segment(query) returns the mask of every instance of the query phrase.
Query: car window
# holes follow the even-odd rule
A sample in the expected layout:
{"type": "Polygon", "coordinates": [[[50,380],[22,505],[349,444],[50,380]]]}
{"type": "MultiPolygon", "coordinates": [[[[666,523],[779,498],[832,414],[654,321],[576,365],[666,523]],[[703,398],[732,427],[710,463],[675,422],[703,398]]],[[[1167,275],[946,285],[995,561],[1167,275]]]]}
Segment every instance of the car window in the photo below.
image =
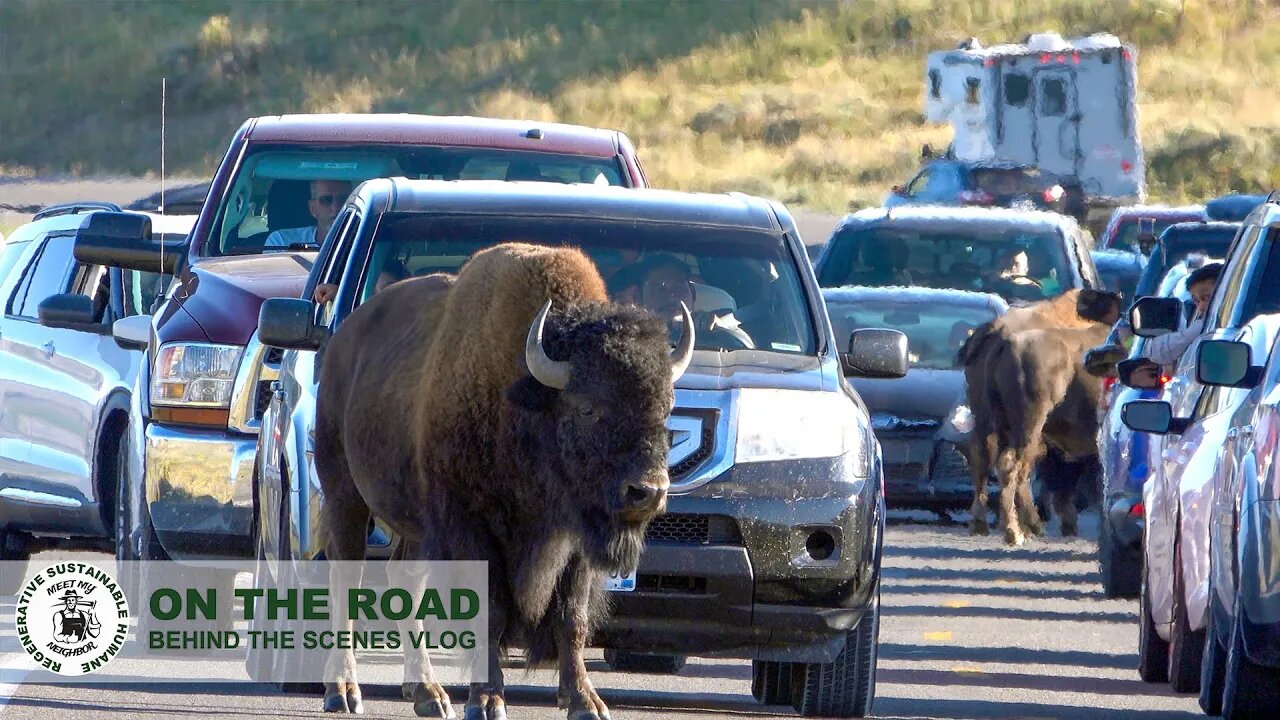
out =
{"type": "Polygon", "coordinates": [[[450,216],[419,214],[387,214],[380,219],[356,297],[362,302],[377,293],[376,276],[388,269],[415,277],[437,272],[454,273],[478,250],[515,239],[536,244],[578,247],[593,259],[614,301],[644,306],[674,320],[680,300],[690,305],[697,328],[696,348],[707,350],[751,349],[810,355],[817,352],[818,336],[796,263],[780,233],[731,228],[697,227],[659,223],[641,223],[592,219],[507,216],[450,216]],[[696,233],[697,241],[690,243],[690,233],[696,233]]]}
{"type": "Polygon", "coordinates": [[[846,228],[837,233],[828,260],[824,262],[819,280],[822,288],[856,285],[872,287],[909,286],[971,290],[998,294],[1008,302],[1055,297],[1075,285],[1065,239],[1055,230],[1047,229],[955,223],[939,224],[935,227],[910,228],[888,225],[846,228]]]}
{"type": "Polygon", "coordinates": [[[915,196],[921,194],[929,183],[929,179],[932,173],[932,167],[926,167],[914,178],[908,184],[906,190],[906,195],[915,196]]]}
{"type": "Polygon", "coordinates": [[[6,279],[11,272],[16,272],[15,267],[19,261],[22,255],[29,247],[29,243],[24,242],[18,243],[10,242],[0,247],[0,285],[3,285],[6,279]]]}
{"type": "Polygon", "coordinates": [[[940,163],[933,166],[923,187],[918,194],[928,198],[951,198],[964,190],[964,182],[958,166],[948,163],[940,163]]]}
{"type": "Polygon", "coordinates": [[[253,254],[290,249],[316,249],[323,238],[316,238],[317,219],[333,219],[352,190],[366,179],[395,176],[442,180],[481,179],[624,185],[628,182],[618,159],[497,149],[405,145],[331,146],[326,148],[267,146],[251,150],[239,167],[216,211],[212,242],[200,250],[205,255],[253,254]],[[325,181],[323,186],[312,185],[314,181],[325,181]]]}
{"type": "Polygon", "coordinates": [[[1255,227],[1244,230],[1218,282],[1209,312],[1213,328],[1232,327],[1232,319],[1240,304],[1241,294],[1246,291],[1244,279],[1255,259],[1254,255],[1260,235],[1260,228],[1255,227]]]}
{"type": "Polygon", "coordinates": [[[1280,312],[1280,249],[1277,249],[1276,239],[1263,240],[1263,250],[1266,254],[1265,264],[1259,263],[1251,273],[1247,281],[1248,286],[1245,306],[1242,312],[1234,319],[1237,324],[1247,323],[1258,315],[1280,312]]]}
{"type": "Polygon", "coordinates": [[[1230,228],[1217,228],[1191,232],[1179,233],[1177,237],[1164,238],[1148,258],[1136,290],[1138,296],[1154,295],[1160,281],[1171,268],[1193,254],[1204,254],[1216,257],[1225,257],[1237,230],[1230,228]]]}
{"type": "MultiPolygon", "coordinates": [[[[341,226],[335,237],[329,256],[325,260],[325,266],[319,277],[319,282],[337,285],[346,269],[348,259],[355,244],[355,236],[358,232],[361,218],[358,212],[352,210],[338,220],[341,226]]],[[[320,324],[327,326],[331,323],[338,303],[326,303],[321,312],[320,324]]],[[[402,279],[396,276],[395,280],[402,279]]]]}
{"type": "Polygon", "coordinates": [[[970,171],[973,186],[977,189],[985,191],[997,197],[1002,196],[1041,193],[1048,183],[1046,179],[1036,170],[1020,168],[977,168],[970,171]]]}
{"type": "Polygon", "coordinates": [[[903,332],[908,338],[909,359],[912,367],[927,369],[953,369],[957,367],[957,356],[960,348],[978,326],[995,319],[996,315],[993,309],[987,306],[954,305],[868,300],[848,301],[828,299],[826,304],[837,342],[845,343],[854,330],[869,328],[888,328],[903,332]]]}
{"type": "Polygon", "coordinates": [[[10,300],[9,313],[20,317],[33,318],[38,317],[37,308],[42,301],[53,295],[65,292],[68,288],[75,263],[72,255],[75,239],[75,235],[61,235],[47,239],[10,300]]]}

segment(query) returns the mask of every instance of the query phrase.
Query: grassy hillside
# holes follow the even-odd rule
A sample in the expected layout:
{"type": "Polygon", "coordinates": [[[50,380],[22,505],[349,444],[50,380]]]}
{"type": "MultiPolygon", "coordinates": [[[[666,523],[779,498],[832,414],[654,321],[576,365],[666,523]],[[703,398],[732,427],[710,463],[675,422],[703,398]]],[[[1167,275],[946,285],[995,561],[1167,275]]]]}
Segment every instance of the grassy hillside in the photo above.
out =
{"type": "Polygon", "coordinates": [[[373,111],[481,114],[574,122],[623,129],[633,138],[656,185],[686,189],[738,189],[770,195],[796,205],[833,211],[876,201],[915,165],[921,142],[945,143],[950,131],[921,121],[923,54],[973,34],[989,45],[1045,29],[1069,36],[1108,30],[1139,46],[1140,122],[1153,198],[1175,202],[1225,191],[1280,187],[1280,33],[1280,4],[1275,0],[866,0],[808,2],[788,0],[406,1],[141,2],[108,0],[0,0],[0,168],[9,172],[145,174],[159,169],[160,77],[168,80],[168,161],[171,172],[200,175],[212,171],[233,130],[246,116],[291,111],[373,111]]]}

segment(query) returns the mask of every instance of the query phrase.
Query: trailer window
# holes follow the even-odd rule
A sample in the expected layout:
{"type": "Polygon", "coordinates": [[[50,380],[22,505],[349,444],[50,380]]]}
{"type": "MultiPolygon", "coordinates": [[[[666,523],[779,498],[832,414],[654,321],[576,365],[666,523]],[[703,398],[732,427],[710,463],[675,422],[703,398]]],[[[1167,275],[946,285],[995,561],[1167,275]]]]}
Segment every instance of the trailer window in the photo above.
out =
{"type": "Polygon", "coordinates": [[[1063,80],[1059,78],[1045,78],[1041,84],[1043,92],[1040,104],[1040,115],[1045,117],[1060,116],[1065,115],[1067,104],[1066,88],[1063,80]]]}
{"type": "Polygon", "coordinates": [[[1008,105],[1016,107],[1021,107],[1025,105],[1030,95],[1030,80],[1028,76],[1024,74],[1010,74],[1005,77],[1004,88],[1005,100],[1008,105]]]}
{"type": "Polygon", "coordinates": [[[941,76],[938,70],[934,69],[929,71],[930,91],[931,98],[940,99],[941,76]]]}

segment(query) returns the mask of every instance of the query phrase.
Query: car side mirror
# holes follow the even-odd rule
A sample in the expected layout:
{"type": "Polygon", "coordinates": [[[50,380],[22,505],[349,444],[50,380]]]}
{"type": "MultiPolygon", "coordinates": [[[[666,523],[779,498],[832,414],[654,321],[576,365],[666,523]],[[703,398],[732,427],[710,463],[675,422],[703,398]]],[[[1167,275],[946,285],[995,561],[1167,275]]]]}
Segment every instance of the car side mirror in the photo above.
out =
{"type": "Polygon", "coordinates": [[[49,296],[38,305],[37,313],[40,324],[47,327],[81,329],[88,325],[92,325],[94,312],[93,302],[87,295],[65,293],[49,296]]]}
{"type": "Polygon", "coordinates": [[[1178,331],[1183,311],[1183,303],[1176,298],[1148,296],[1138,300],[1130,309],[1130,324],[1135,335],[1151,338],[1178,331]]]}
{"type": "Polygon", "coordinates": [[[112,334],[118,346],[128,350],[139,350],[146,349],[149,345],[151,326],[151,317],[147,315],[134,315],[114,321],[112,328],[112,334]]]}
{"type": "Polygon", "coordinates": [[[906,335],[896,330],[871,328],[852,331],[850,336],[848,353],[842,356],[842,363],[845,377],[853,377],[889,379],[905,377],[908,370],[908,343],[906,335]]]}
{"type": "Polygon", "coordinates": [[[1125,403],[1122,409],[1121,418],[1125,426],[1134,431],[1160,435],[1171,434],[1182,434],[1190,424],[1190,420],[1186,418],[1175,418],[1172,413],[1172,407],[1169,402],[1150,400],[1136,400],[1125,403]]]}
{"type": "Polygon", "coordinates": [[[186,249],[186,240],[168,243],[153,241],[151,218],[141,213],[100,211],[90,214],[78,230],[73,254],[76,260],[85,265],[100,265],[144,272],[173,274],[186,249]]]}
{"type": "Polygon", "coordinates": [[[260,309],[258,325],[259,340],[265,345],[286,349],[309,350],[319,349],[324,329],[314,323],[315,306],[310,300],[298,298],[270,298],[265,301],[260,309]]]}
{"type": "Polygon", "coordinates": [[[1159,389],[1163,387],[1163,380],[1160,373],[1160,366],[1145,358],[1132,358],[1117,362],[1116,367],[1118,380],[1124,386],[1136,389],[1159,389]]]}
{"type": "Polygon", "coordinates": [[[891,194],[899,196],[905,196],[905,192],[902,185],[894,185],[891,189],[891,194]]]}
{"type": "Polygon", "coordinates": [[[934,157],[934,152],[930,144],[923,144],[921,148],[921,159],[930,159],[934,157]]]}
{"type": "Polygon", "coordinates": [[[1263,367],[1251,365],[1251,347],[1243,342],[1224,340],[1208,340],[1199,344],[1196,368],[1196,377],[1198,382],[1204,385],[1244,388],[1254,388],[1261,379],[1263,367]]]}

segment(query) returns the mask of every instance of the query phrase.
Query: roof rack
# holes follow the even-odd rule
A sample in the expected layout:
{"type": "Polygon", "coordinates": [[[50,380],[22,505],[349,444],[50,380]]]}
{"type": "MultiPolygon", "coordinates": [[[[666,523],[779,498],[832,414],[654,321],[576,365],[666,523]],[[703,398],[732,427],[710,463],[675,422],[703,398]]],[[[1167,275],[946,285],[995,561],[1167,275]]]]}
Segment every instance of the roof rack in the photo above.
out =
{"type": "Polygon", "coordinates": [[[32,221],[63,215],[79,214],[83,212],[96,211],[122,212],[122,208],[115,203],[95,201],[83,201],[81,202],[65,203],[48,206],[35,213],[32,221]]]}

